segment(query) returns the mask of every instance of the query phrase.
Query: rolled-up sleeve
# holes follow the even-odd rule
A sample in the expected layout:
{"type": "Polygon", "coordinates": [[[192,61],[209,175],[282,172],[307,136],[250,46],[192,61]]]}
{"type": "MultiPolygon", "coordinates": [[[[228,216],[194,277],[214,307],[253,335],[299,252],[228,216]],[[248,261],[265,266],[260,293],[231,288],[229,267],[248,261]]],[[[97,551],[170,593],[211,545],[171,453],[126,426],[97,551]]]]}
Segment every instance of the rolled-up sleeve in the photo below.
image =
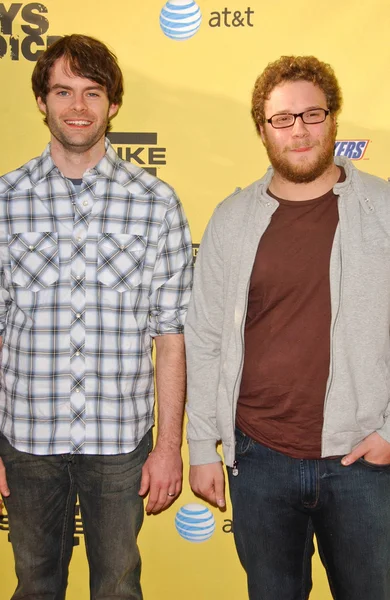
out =
{"type": "Polygon", "coordinates": [[[191,237],[187,220],[180,202],[176,196],[172,194],[159,237],[156,260],[152,281],[150,295],[150,315],[149,328],[151,337],[172,333],[176,334],[183,333],[185,320],[192,287],[193,263],[191,237]]]}
{"type": "Polygon", "coordinates": [[[8,288],[6,281],[2,258],[1,256],[3,249],[5,252],[5,244],[2,243],[1,236],[1,231],[0,233],[0,336],[2,336],[5,328],[6,324],[7,315],[10,303],[10,296],[8,288]]]}

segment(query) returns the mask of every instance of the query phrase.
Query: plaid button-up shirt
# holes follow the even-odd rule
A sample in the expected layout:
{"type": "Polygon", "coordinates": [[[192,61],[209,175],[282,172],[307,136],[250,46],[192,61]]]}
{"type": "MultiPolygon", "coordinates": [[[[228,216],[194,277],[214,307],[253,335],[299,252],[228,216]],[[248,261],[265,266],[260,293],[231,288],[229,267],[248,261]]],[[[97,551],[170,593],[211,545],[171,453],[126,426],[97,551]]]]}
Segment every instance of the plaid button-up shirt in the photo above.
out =
{"type": "Polygon", "coordinates": [[[153,423],[154,383],[151,353],[153,336],[182,333],[192,279],[192,251],[189,229],[181,205],[172,188],[137,166],[121,160],[106,140],[106,154],[96,167],[85,172],[79,194],[53,163],[49,146],[42,155],[0,179],[0,333],[3,339],[2,362],[0,381],[0,430],[18,450],[36,454],[82,453],[89,454],[113,454],[133,451],[153,423]]]}

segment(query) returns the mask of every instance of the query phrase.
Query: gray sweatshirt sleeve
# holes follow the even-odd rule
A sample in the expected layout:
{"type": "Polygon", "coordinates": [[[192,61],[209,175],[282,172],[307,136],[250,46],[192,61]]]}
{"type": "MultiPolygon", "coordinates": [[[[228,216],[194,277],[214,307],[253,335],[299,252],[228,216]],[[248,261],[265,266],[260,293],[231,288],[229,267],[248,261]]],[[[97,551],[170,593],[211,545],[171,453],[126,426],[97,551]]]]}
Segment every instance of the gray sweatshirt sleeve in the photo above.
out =
{"type": "Polygon", "coordinates": [[[378,428],[377,432],[383,439],[390,443],[390,402],[388,406],[386,412],[384,425],[379,429],[378,428]]]}
{"type": "Polygon", "coordinates": [[[187,436],[189,444],[190,462],[193,465],[205,464],[220,461],[221,457],[216,450],[216,445],[220,438],[216,420],[216,406],[220,367],[221,342],[223,319],[223,254],[214,213],[202,240],[196,261],[193,290],[185,326],[188,392],[187,412],[188,418],[187,436]]]}

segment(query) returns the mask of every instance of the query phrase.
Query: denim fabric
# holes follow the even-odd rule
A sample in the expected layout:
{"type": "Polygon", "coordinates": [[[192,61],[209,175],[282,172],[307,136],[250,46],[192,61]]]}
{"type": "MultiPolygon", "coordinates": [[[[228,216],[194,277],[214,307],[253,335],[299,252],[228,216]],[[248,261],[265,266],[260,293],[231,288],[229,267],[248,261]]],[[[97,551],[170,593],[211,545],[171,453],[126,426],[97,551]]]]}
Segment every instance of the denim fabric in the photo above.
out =
{"type": "Polygon", "coordinates": [[[304,460],[291,458],[262,446],[236,429],[236,448],[237,472],[228,467],[230,491],[233,508],[234,536],[239,557],[247,575],[250,600],[308,600],[311,588],[311,558],[314,551],[313,534],[316,535],[320,556],[326,570],[333,598],[337,600],[390,600],[390,465],[373,465],[361,459],[349,467],[341,466],[340,457],[330,459],[304,460]]]}
{"type": "Polygon", "coordinates": [[[4,499],[10,526],[10,537],[13,548],[18,582],[17,588],[11,600],[64,600],[66,592],[69,562],[72,554],[74,526],[75,503],[78,495],[81,508],[90,573],[91,600],[142,600],[140,581],[141,562],[136,540],[143,521],[143,500],[138,495],[142,466],[151,448],[152,438],[150,430],[136,449],[132,453],[115,455],[61,455],[41,456],[24,453],[14,449],[4,437],[0,435],[0,455],[4,461],[11,495],[4,499]]]}

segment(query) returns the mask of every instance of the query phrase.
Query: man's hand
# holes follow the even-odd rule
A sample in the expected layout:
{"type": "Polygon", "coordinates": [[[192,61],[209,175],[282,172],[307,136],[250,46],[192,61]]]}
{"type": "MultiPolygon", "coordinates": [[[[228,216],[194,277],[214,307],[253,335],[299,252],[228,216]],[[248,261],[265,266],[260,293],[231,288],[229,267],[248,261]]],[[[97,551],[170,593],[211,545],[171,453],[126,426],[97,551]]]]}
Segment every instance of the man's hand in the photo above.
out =
{"type": "Polygon", "coordinates": [[[4,496],[4,497],[8,497],[10,495],[10,491],[7,483],[6,476],[6,472],[4,464],[1,458],[0,459],[0,494],[4,496]]]}
{"type": "Polygon", "coordinates": [[[191,487],[194,493],[200,496],[213,505],[223,509],[226,506],[224,489],[225,487],[225,479],[221,461],[209,464],[192,466],[191,465],[189,478],[191,487]]]}
{"type": "Polygon", "coordinates": [[[168,448],[161,450],[157,445],[151,453],[143,466],[141,484],[139,493],[142,497],[149,492],[148,502],[146,508],[146,513],[157,513],[165,509],[171,505],[181,492],[182,484],[182,463],[180,450],[175,450],[168,448]]]}
{"type": "Polygon", "coordinates": [[[347,466],[354,463],[358,458],[363,458],[371,463],[380,465],[383,464],[390,464],[390,444],[376,432],[374,432],[368,436],[346,456],[341,461],[344,466],[347,466]]]}

